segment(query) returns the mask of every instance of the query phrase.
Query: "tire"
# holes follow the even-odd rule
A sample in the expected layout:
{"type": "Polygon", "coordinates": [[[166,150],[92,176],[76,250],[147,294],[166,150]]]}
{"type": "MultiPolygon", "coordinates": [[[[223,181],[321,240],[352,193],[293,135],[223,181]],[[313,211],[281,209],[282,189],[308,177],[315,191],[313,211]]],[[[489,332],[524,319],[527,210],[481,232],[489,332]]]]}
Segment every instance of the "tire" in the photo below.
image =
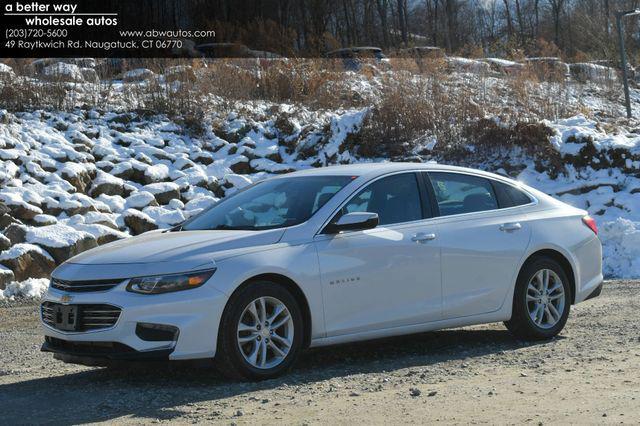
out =
{"type": "Polygon", "coordinates": [[[274,378],[286,372],[293,364],[301,351],[304,340],[303,318],[300,306],[293,295],[283,286],[277,283],[266,281],[256,281],[250,283],[232,296],[224,310],[218,335],[218,344],[215,362],[220,373],[229,378],[240,380],[264,380],[274,378]],[[281,307],[278,302],[287,309],[273,319],[273,325],[258,319],[270,319],[281,307]],[[260,316],[263,309],[266,313],[265,317],[260,316]],[[287,312],[291,318],[287,321],[287,312]],[[287,342],[291,343],[287,351],[287,342]],[[278,327],[272,330],[271,325],[278,327]],[[267,348],[264,353],[263,346],[267,348]],[[284,321],[283,325],[277,325],[284,321]],[[255,359],[251,356],[255,353],[255,359]]]}
{"type": "Polygon", "coordinates": [[[540,257],[526,263],[519,274],[514,293],[512,316],[510,320],[505,322],[506,327],[517,338],[525,340],[543,340],[553,338],[564,328],[570,311],[571,299],[571,289],[567,275],[559,263],[550,257],[540,257]],[[544,287],[545,271],[551,271],[546,273],[548,278],[548,290],[553,290],[552,295],[545,295],[544,291],[540,292],[539,285],[542,281],[544,287]],[[560,300],[558,285],[559,283],[563,293],[563,304],[556,303],[560,300]],[[535,289],[530,288],[530,283],[535,289]]]}

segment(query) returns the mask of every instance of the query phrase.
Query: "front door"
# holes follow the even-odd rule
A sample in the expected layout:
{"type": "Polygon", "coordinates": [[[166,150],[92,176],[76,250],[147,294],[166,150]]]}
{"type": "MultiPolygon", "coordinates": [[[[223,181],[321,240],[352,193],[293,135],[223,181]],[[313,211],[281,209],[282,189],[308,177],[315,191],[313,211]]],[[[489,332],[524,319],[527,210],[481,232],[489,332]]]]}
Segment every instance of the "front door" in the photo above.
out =
{"type": "Polygon", "coordinates": [[[402,173],[381,178],[370,184],[344,205],[338,215],[358,211],[374,212],[379,215],[380,225],[372,230],[348,232],[335,235],[318,235],[315,244],[318,252],[323,291],[327,336],[333,336],[422,323],[441,319],[440,250],[436,236],[438,232],[430,219],[425,217],[417,176],[413,173],[402,173]]]}

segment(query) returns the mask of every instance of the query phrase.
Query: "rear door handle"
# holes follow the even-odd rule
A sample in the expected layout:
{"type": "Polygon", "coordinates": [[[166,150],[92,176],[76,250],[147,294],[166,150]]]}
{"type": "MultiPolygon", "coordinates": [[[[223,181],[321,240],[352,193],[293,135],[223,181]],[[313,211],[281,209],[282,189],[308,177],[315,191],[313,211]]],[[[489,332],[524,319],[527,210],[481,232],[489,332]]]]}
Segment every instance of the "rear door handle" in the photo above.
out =
{"type": "Polygon", "coordinates": [[[436,238],[436,234],[432,233],[429,234],[425,233],[417,233],[412,237],[412,241],[415,242],[419,243],[423,243],[437,239],[436,238]]]}
{"type": "Polygon", "coordinates": [[[505,223],[500,226],[500,230],[504,232],[511,232],[519,230],[523,227],[520,223],[505,223]]]}

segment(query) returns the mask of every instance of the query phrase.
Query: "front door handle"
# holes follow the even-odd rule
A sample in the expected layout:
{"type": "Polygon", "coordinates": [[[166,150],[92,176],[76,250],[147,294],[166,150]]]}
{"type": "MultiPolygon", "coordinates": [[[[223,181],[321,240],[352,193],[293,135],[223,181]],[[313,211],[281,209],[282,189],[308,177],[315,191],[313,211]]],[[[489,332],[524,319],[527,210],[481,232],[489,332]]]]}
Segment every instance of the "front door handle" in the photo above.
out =
{"type": "Polygon", "coordinates": [[[519,230],[523,227],[520,223],[506,223],[500,226],[500,230],[504,232],[511,232],[519,230]]]}
{"type": "Polygon", "coordinates": [[[430,233],[431,234],[423,233],[417,233],[412,237],[412,241],[415,242],[419,243],[423,243],[437,239],[436,238],[436,234],[430,233]]]}

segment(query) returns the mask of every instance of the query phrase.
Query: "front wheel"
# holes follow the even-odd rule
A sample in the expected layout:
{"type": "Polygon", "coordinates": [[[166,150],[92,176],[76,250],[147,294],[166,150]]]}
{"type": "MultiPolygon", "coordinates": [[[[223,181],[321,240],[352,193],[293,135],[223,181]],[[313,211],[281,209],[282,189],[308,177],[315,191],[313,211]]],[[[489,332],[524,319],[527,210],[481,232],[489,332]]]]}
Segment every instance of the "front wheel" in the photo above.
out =
{"type": "Polygon", "coordinates": [[[519,275],[514,294],[512,318],[504,324],[516,337],[527,340],[535,340],[548,339],[557,335],[565,326],[570,310],[570,289],[568,277],[561,266],[553,259],[544,257],[536,259],[526,264],[519,275]]]}
{"type": "Polygon", "coordinates": [[[219,370],[225,375],[234,379],[259,380],[274,378],[286,371],[295,360],[302,347],[304,329],[301,311],[295,298],[286,288],[276,283],[260,281],[250,283],[231,298],[223,315],[220,328],[216,361],[219,370]]]}

